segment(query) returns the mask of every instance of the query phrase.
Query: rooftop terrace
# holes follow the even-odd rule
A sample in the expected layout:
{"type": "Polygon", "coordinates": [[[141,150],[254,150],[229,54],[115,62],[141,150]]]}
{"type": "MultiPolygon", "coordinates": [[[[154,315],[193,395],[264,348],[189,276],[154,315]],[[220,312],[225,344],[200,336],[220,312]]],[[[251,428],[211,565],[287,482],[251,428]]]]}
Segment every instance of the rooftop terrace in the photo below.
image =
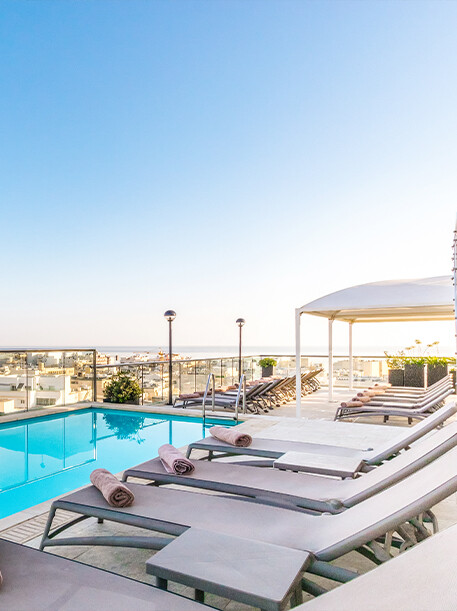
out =
{"type": "MultiPolygon", "coordinates": [[[[53,553],[77,560],[85,564],[110,570],[146,583],[154,583],[154,578],[145,573],[145,562],[152,554],[151,550],[97,547],[58,547],[47,549],[53,553]]],[[[295,420],[295,403],[289,403],[278,408],[270,415],[254,416],[247,414],[244,422],[238,426],[251,435],[276,439],[300,440],[300,432],[306,425],[306,420],[295,420]]],[[[51,500],[37,506],[0,520],[0,537],[4,538],[37,548],[40,542],[51,500]]],[[[352,391],[337,389],[335,396],[336,402],[328,402],[327,389],[322,389],[303,399],[303,414],[310,419],[333,419],[336,407],[340,401],[352,396],[352,391]]],[[[126,535],[138,530],[125,525],[108,522],[97,524],[96,520],[88,520],[71,528],[70,532],[74,535],[90,536],[91,534],[126,535]]],[[[440,503],[433,509],[438,519],[441,530],[457,523],[457,507],[455,494],[440,503]]],[[[337,561],[339,566],[362,573],[372,569],[374,565],[359,554],[351,552],[337,561]]],[[[229,611],[248,609],[248,606],[213,595],[206,595],[205,603],[229,611]]],[[[192,413],[193,410],[174,410],[170,408],[157,406],[143,406],[143,410],[157,413],[192,413]]],[[[170,590],[191,597],[192,593],[190,588],[171,583],[170,590]]],[[[71,516],[66,512],[58,510],[57,517],[60,524],[67,522],[71,516]]],[[[335,588],[335,583],[323,578],[313,578],[327,588],[335,588]]],[[[405,419],[391,419],[390,425],[405,426],[405,419]]],[[[73,405],[68,409],[79,409],[88,407],[86,403],[73,405]]],[[[379,424],[381,419],[370,419],[371,423],[379,424]]],[[[32,413],[36,417],[42,410],[32,413]]],[[[304,600],[311,597],[304,593],[304,600]]],[[[195,410],[194,414],[199,416],[199,410],[195,410]]],[[[138,406],[127,408],[138,410],[138,406]]],[[[143,533],[150,535],[150,530],[143,533]]],[[[14,418],[21,417],[15,413],[14,418]]]]}

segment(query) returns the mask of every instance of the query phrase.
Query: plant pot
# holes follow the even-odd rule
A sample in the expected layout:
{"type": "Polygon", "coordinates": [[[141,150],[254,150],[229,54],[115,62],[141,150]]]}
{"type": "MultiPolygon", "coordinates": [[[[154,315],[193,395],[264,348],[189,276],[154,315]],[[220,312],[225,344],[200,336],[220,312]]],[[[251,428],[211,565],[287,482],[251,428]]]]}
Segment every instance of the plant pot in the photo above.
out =
{"type": "Polygon", "coordinates": [[[453,382],[454,394],[456,391],[456,381],[457,383],[456,376],[456,370],[452,371],[452,384],[453,382]]]}
{"type": "Polygon", "coordinates": [[[273,366],[269,366],[267,367],[262,367],[262,376],[263,378],[270,377],[273,375],[273,366]]]}
{"type": "Polygon", "coordinates": [[[427,386],[430,386],[448,375],[448,365],[433,365],[427,364],[427,386]]]}
{"type": "Polygon", "coordinates": [[[393,369],[388,371],[388,379],[389,383],[393,386],[404,386],[404,370],[400,369],[393,369]]]}
{"type": "Polygon", "coordinates": [[[404,385],[414,387],[424,387],[425,383],[425,366],[417,364],[410,364],[406,363],[405,366],[404,385]]]}

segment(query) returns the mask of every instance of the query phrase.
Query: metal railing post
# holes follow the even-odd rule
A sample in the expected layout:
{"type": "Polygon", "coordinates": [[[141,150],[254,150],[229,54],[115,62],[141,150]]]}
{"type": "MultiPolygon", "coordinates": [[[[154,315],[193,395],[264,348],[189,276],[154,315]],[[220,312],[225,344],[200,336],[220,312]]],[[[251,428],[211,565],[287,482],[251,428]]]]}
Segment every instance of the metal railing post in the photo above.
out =
{"type": "Polygon", "coordinates": [[[92,354],[93,360],[93,382],[92,380],[93,388],[93,401],[96,402],[97,400],[97,377],[96,356],[96,350],[94,349],[92,354]]]}
{"type": "Polygon", "coordinates": [[[243,408],[243,413],[246,414],[246,376],[243,374],[240,380],[238,388],[236,400],[235,405],[235,418],[238,422],[239,402],[242,396],[243,408]]]}
{"type": "Polygon", "coordinates": [[[215,412],[215,377],[213,373],[209,373],[207,381],[205,391],[203,396],[202,405],[202,415],[203,421],[205,421],[206,415],[206,401],[208,393],[209,387],[210,382],[212,381],[212,411],[215,412]]]}

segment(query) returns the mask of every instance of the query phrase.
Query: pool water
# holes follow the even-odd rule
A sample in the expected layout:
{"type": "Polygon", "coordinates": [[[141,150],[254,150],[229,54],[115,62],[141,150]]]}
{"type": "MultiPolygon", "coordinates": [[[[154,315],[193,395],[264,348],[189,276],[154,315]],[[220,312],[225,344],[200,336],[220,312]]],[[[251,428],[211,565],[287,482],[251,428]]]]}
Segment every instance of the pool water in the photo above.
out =
{"type": "MultiPolygon", "coordinates": [[[[89,483],[89,475],[95,468],[103,467],[115,473],[155,457],[160,446],[167,443],[180,447],[208,435],[208,429],[201,419],[184,417],[100,409],[89,409],[75,412],[5,424],[0,426],[0,519],[89,483]]],[[[224,420],[221,424],[230,425],[234,422],[224,420]]]]}

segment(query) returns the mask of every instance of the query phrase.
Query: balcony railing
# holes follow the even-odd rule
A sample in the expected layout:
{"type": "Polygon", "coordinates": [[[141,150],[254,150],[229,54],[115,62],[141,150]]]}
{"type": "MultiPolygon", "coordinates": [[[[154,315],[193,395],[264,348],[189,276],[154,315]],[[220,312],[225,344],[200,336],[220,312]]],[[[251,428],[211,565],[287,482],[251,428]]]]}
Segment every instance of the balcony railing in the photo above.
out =
{"type": "MultiPolygon", "coordinates": [[[[54,407],[86,401],[103,401],[105,386],[117,372],[128,372],[136,377],[142,391],[140,403],[146,405],[164,403],[168,398],[169,379],[168,370],[168,361],[131,362],[119,364],[97,364],[97,351],[93,349],[65,349],[0,350],[0,412],[5,414],[47,407],[54,407]]],[[[217,386],[228,386],[238,381],[240,375],[238,357],[182,359],[173,361],[172,391],[174,398],[183,393],[203,391],[209,374],[214,374],[217,386]]],[[[355,386],[366,386],[373,382],[387,379],[388,372],[386,358],[376,355],[355,356],[353,360],[354,382],[355,386]]],[[[275,375],[295,375],[295,355],[245,355],[242,359],[242,371],[247,381],[260,378],[262,374],[259,361],[266,356],[276,358],[275,375]]],[[[300,357],[302,371],[321,366],[320,382],[325,386],[328,382],[328,357],[324,355],[308,355],[300,357]]],[[[345,355],[334,355],[333,380],[335,386],[349,386],[349,357],[345,355]]]]}
{"type": "Polygon", "coordinates": [[[84,349],[64,348],[64,349],[0,350],[0,414],[6,414],[38,408],[68,405],[84,401],[95,401],[96,349],[84,349]]]}

